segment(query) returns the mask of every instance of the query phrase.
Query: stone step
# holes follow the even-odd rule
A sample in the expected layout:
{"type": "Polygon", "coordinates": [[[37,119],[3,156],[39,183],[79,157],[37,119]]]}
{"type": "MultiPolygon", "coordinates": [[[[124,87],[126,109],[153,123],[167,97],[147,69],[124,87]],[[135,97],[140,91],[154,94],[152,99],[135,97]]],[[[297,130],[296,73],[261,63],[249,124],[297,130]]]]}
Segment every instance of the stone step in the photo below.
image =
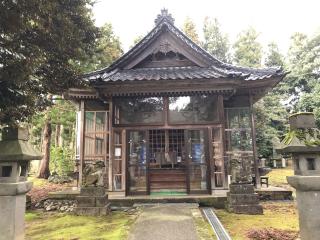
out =
{"type": "Polygon", "coordinates": [[[259,202],[259,198],[258,194],[233,194],[229,192],[227,194],[228,203],[231,205],[251,204],[258,204],[259,202]]]}
{"type": "Polygon", "coordinates": [[[81,196],[77,196],[76,199],[78,203],[78,207],[102,207],[108,204],[108,199],[107,195],[103,196],[97,196],[99,197],[93,196],[85,196],[79,195],[81,196]]]}
{"type": "Polygon", "coordinates": [[[258,205],[227,205],[227,209],[230,213],[231,212],[239,214],[247,214],[256,215],[263,214],[263,210],[262,206],[257,204],[258,205]]]}
{"type": "Polygon", "coordinates": [[[107,215],[109,214],[111,210],[110,209],[110,204],[109,202],[106,206],[102,207],[78,207],[74,208],[74,213],[77,215],[96,216],[102,216],[107,215]]]}

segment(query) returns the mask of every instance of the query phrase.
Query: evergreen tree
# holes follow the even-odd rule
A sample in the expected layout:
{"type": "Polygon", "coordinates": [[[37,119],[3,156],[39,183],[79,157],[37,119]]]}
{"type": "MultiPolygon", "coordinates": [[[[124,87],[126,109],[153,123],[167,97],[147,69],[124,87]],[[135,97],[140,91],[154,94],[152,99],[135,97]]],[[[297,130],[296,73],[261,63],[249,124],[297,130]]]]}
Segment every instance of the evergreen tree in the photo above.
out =
{"type": "MultiPolygon", "coordinates": [[[[265,157],[270,157],[273,151],[273,141],[276,139],[281,139],[286,129],[286,123],[288,115],[285,107],[282,103],[282,96],[275,90],[273,90],[253,105],[256,116],[256,136],[258,155],[261,155],[265,157]]],[[[261,67],[262,50],[262,46],[257,40],[258,34],[254,29],[250,28],[239,35],[238,39],[234,45],[235,54],[234,61],[238,64],[242,66],[257,67],[261,67]]],[[[283,59],[278,49],[276,44],[272,43],[268,47],[268,52],[264,63],[268,66],[283,66],[284,64],[283,59]]]]}
{"type": "MultiPolygon", "coordinates": [[[[286,68],[286,63],[285,65],[284,57],[280,52],[278,46],[275,42],[272,42],[268,44],[267,54],[266,52],[265,64],[266,67],[277,67],[286,68]]],[[[288,86],[287,88],[288,84],[286,80],[282,80],[278,85],[272,89],[272,93],[268,93],[271,94],[279,95],[280,94],[283,101],[289,97],[287,93],[288,86]]]]}
{"type": "Polygon", "coordinates": [[[198,34],[196,28],[196,26],[190,17],[187,17],[183,25],[183,32],[194,42],[198,44],[200,43],[198,34]]]}
{"type": "Polygon", "coordinates": [[[290,84],[293,84],[289,87],[295,87],[298,93],[296,104],[294,106],[295,111],[303,111],[314,112],[316,120],[318,127],[320,127],[320,65],[320,33],[317,34],[309,40],[304,41],[304,45],[299,48],[305,50],[301,51],[291,51],[291,57],[298,61],[294,62],[291,60],[290,68],[291,72],[289,76],[290,84]]]}
{"type": "MultiPolygon", "coordinates": [[[[256,114],[257,136],[257,141],[258,153],[264,157],[268,157],[272,155],[273,151],[273,143],[282,140],[284,134],[287,128],[287,124],[288,114],[285,106],[283,102],[286,98],[286,95],[283,89],[286,82],[282,81],[265,96],[256,103],[254,107],[256,114]]],[[[268,46],[267,55],[265,59],[265,65],[268,67],[284,67],[284,58],[279,51],[278,47],[276,43],[270,43],[268,46]]]]}
{"type": "Polygon", "coordinates": [[[305,34],[299,33],[295,33],[291,38],[291,43],[288,54],[288,69],[290,72],[286,78],[286,90],[289,94],[290,98],[289,106],[291,107],[291,111],[295,112],[298,111],[317,111],[316,103],[315,105],[314,102],[309,100],[313,98],[317,99],[318,89],[319,80],[320,80],[318,72],[320,68],[320,34],[315,35],[313,38],[309,39],[305,34]]]}
{"type": "Polygon", "coordinates": [[[223,34],[220,29],[220,25],[217,19],[216,18],[212,19],[208,17],[206,17],[204,21],[203,31],[204,35],[204,41],[201,46],[211,54],[216,57],[220,60],[226,62],[230,61],[229,50],[229,46],[228,39],[227,35],[223,34]]]}
{"type": "Polygon", "coordinates": [[[25,120],[38,110],[43,110],[51,102],[47,100],[47,94],[59,94],[71,87],[79,84],[78,76],[81,71],[73,62],[81,61],[91,54],[95,45],[95,41],[99,34],[98,28],[94,26],[91,9],[93,0],[56,1],[30,0],[9,0],[0,2],[0,34],[1,38],[0,53],[0,124],[15,124],[25,120]]]}
{"type": "Polygon", "coordinates": [[[271,157],[273,150],[273,143],[275,140],[278,142],[283,139],[283,137],[287,129],[287,122],[289,115],[285,107],[282,102],[282,95],[275,93],[272,91],[254,104],[254,109],[256,116],[256,138],[257,142],[258,154],[267,157],[271,157]]]}
{"type": "Polygon", "coordinates": [[[266,55],[265,62],[265,66],[270,67],[284,67],[284,57],[280,52],[278,46],[275,42],[272,42],[268,44],[267,54],[266,55]]]}
{"type": "Polygon", "coordinates": [[[234,52],[234,56],[233,60],[237,65],[251,67],[260,67],[261,65],[262,53],[262,45],[258,42],[257,37],[258,39],[258,34],[256,30],[252,27],[240,33],[237,40],[233,46],[234,52]]]}
{"type": "Polygon", "coordinates": [[[75,115],[76,111],[75,107],[71,102],[64,100],[51,100],[54,104],[45,111],[40,112],[33,116],[31,123],[32,141],[36,145],[41,149],[44,155],[38,174],[40,178],[48,178],[52,170],[61,174],[66,172],[72,169],[73,163],[72,157],[74,152],[75,121],[75,115]]]}
{"type": "Polygon", "coordinates": [[[105,23],[100,29],[100,37],[96,43],[96,48],[93,54],[86,59],[86,60],[82,62],[82,66],[81,68],[82,72],[87,72],[92,71],[106,67],[109,65],[123,54],[123,50],[122,50],[120,41],[113,31],[112,25],[109,23],[105,23]]]}

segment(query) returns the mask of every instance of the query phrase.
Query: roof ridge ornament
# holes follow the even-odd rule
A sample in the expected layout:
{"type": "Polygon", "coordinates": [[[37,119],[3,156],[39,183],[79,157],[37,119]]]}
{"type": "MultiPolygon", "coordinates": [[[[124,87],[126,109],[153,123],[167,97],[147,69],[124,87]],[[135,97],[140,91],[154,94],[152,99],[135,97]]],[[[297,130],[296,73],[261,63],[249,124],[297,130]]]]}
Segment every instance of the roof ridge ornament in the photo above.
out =
{"type": "Polygon", "coordinates": [[[158,14],[157,17],[154,22],[155,22],[156,26],[157,25],[164,19],[165,19],[172,24],[174,24],[174,20],[175,20],[172,16],[172,15],[168,13],[168,9],[163,8],[161,11],[161,14],[158,14]]]}

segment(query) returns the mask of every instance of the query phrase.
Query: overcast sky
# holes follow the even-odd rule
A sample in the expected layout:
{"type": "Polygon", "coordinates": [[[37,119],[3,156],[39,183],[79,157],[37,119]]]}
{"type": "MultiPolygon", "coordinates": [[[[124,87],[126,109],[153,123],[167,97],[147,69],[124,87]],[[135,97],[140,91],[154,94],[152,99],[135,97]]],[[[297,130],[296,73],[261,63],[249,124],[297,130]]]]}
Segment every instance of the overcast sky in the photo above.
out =
{"type": "Polygon", "coordinates": [[[320,30],[320,0],[214,0],[126,0],[98,0],[93,10],[96,21],[96,25],[100,26],[107,22],[112,23],[115,32],[119,37],[126,52],[132,44],[135,38],[140,35],[144,35],[154,27],[154,20],[162,8],[167,8],[175,19],[175,25],[181,29],[184,21],[187,16],[191,17],[197,26],[199,35],[201,35],[203,22],[205,16],[214,17],[218,19],[221,25],[223,32],[227,33],[231,42],[233,42],[240,31],[252,26],[260,33],[259,39],[262,44],[266,45],[271,41],[275,41],[279,46],[283,54],[288,50],[290,37],[294,32],[302,32],[311,36],[320,30]]]}

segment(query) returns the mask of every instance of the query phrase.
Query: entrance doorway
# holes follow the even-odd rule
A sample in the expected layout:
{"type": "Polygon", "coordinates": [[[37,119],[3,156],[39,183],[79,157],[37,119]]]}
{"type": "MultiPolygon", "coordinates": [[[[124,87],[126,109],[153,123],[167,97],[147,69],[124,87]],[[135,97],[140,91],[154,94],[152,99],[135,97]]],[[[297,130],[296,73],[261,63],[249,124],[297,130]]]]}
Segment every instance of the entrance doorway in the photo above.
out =
{"type": "Polygon", "coordinates": [[[153,194],[157,193],[162,194],[183,193],[187,193],[187,174],[186,147],[185,130],[181,129],[170,129],[168,130],[149,130],[149,180],[150,190],[153,194]]]}
{"type": "Polygon", "coordinates": [[[208,168],[207,137],[207,133],[205,129],[193,129],[189,130],[183,129],[152,129],[148,130],[128,130],[127,135],[128,139],[127,170],[127,194],[172,194],[195,193],[208,193],[210,188],[210,178],[208,168]]]}

